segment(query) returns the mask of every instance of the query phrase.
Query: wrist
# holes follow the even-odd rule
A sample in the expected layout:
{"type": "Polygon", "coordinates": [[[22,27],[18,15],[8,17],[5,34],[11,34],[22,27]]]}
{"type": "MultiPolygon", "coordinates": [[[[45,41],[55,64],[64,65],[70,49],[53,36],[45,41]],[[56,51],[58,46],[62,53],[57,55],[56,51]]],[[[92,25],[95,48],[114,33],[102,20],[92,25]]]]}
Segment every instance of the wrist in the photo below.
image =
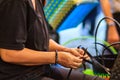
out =
{"type": "Polygon", "coordinates": [[[114,22],[110,22],[106,25],[111,26],[115,26],[115,23],[114,22]]]}
{"type": "Polygon", "coordinates": [[[61,64],[61,66],[66,58],[66,53],[64,52],[58,52],[57,55],[57,64],[61,64]]]}
{"type": "Polygon", "coordinates": [[[58,62],[58,52],[59,51],[55,50],[55,64],[59,63],[58,62]]]}
{"type": "Polygon", "coordinates": [[[62,51],[66,52],[70,52],[71,48],[64,47],[63,46],[62,51]]]}

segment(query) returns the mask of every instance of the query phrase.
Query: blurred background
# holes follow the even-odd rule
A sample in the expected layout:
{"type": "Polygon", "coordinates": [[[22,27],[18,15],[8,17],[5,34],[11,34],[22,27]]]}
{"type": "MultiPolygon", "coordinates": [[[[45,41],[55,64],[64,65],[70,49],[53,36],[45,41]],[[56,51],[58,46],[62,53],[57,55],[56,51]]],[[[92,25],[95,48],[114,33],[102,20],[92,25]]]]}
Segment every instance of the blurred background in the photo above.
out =
{"type": "MultiPolygon", "coordinates": [[[[52,36],[53,39],[60,44],[65,46],[68,47],[74,48],[80,45],[84,46],[84,47],[88,48],[88,52],[89,51],[93,54],[91,55],[96,55],[95,52],[94,46],[94,42],[95,38],[94,39],[95,33],[95,29],[98,24],[98,23],[104,16],[103,11],[102,13],[101,7],[99,1],[95,0],[47,0],[46,4],[44,8],[46,18],[50,26],[49,25],[52,36]]],[[[105,21],[101,21],[103,22],[101,23],[97,33],[97,37],[100,43],[104,43],[104,42],[106,39],[106,31],[107,27],[105,21]]],[[[103,49],[101,48],[103,47],[98,45],[99,50],[103,49]]]]}
{"type": "MultiPolygon", "coordinates": [[[[88,52],[90,52],[91,55],[95,57],[99,60],[100,57],[97,56],[102,55],[103,58],[103,52],[105,50],[106,46],[109,46],[110,44],[108,39],[114,40],[111,42],[119,41],[120,31],[120,26],[117,26],[118,33],[116,30],[116,26],[114,22],[115,21],[108,21],[103,19],[104,17],[108,16],[112,18],[112,13],[114,18],[119,22],[120,22],[120,17],[119,19],[120,13],[120,9],[117,7],[117,11],[115,8],[113,9],[109,6],[116,6],[120,5],[120,0],[50,0],[46,0],[46,3],[44,7],[44,10],[47,21],[49,25],[48,27],[51,37],[52,38],[58,43],[64,46],[72,48],[76,48],[81,45],[82,47],[86,48],[88,52]],[[113,4],[110,4],[108,6],[108,2],[111,1],[109,2],[113,4]],[[116,10],[115,15],[113,12],[116,10]],[[114,5],[113,2],[115,2],[116,3],[114,5]],[[119,33],[119,36],[116,35],[119,33]],[[103,20],[101,21],[102,18],[103,20]]],[[[101,77],[108,78],[109,80],[110,75],[107,74],[105,70],[102,69],[98,66],[92,66],[88,64],[87,65],[88,71],[85,71],[83,70],[84,66],[82,66],[79,70],[81,69],[86,74],[101,76],[101,77]]],[[[105,53],[106,54],[112,53],[109,58],[109,56],[104,56],[107,60],[108,59],[112,58],[114,60],[110,60],[104,61],[101,59],[100,60],[101,63],[102,61],[106,64],[102,64],[110,68],[113,66],[115,58],[113,55],[119,52],[119,47],[115,47],[115,48],[111,46],[105,53]]],[[[120,8],[120,6],[118,7],[120,8]]],[[[61,65],[60,67],[62,67],[61,65]]]]}

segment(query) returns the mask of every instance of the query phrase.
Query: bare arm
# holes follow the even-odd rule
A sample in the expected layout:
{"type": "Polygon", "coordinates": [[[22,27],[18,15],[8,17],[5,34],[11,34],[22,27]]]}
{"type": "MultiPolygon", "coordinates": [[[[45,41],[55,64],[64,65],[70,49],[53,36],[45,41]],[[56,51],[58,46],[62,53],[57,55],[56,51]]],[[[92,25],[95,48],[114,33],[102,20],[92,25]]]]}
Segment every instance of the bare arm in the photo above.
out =
{"type": "MultiPolygon", "coordinates": [[[[107,41],[111,43],[119,41],[119,36],[117,32],[117,30],[115,26],[113,21],[112,20],[108,20],[107,18],[106,22],[108,25],[108,32],[107,41]],[[112,24],[114,25],[111,25],[112,24]]],[[[113,18],[111,10],[111,8],[109,0],[100,0],[101,5],[104,15],[109,17],[113,18]]]]}
{"type": "Polygon", "coordinates": [[[69,49],[65,47],[61,45],[60,45],[53,40],[51,38],[49,41],[49,51],[56,51],[54,50],[63,51],[64,50],[65,52],[65,49],[69,49]]]}
{"type": "MultiPolygon", "coordinates": [[[[109,0],[100,0],[100,2],[104,15],[109,17],[113,18],[111,10],[111,8],[109,0]]],[[[107,21],[107,24],[114,22],[110,20],[105,20],[107,21]]]]}
{"type": "Polygon", "coordinates": [[[47,64],[51,64],[55,62],[55,52],[49,52],[37,51],[25,48],[22,50],[14,50],[4,49],[0,49],[0,54],[3,61],[10,63],[18,64],[23,65],[40,65],[47,64]]]}
{"type": "MultiPolygon", "coordinates": [[[[55,63],[55,52],[47,52],[37,51],[25,48],[22,50],[15,50],[1,49],[0,47],[0,55],[1,59],[5,62],[19,65],[28,66],[42,65],[46,64],[50,64],[55,63]]],[[[74,56],[71,54],[67,52],[58,52],[59,56],[58,54],[58,58],[57,62],[62,65],[66,67],[73,68],[77,68],[81,65],[82,61],[82,59],[78,57],[74,56]]]]}
{"type": "Polygon", "coordinates": [[[74,55],[78,57],[81,57],[83,55],[84,51],[82,49],[72,48],[68,48],[61,45],[60,45],[53,40],[51,38],[49,41],[49,50],[52,51],[58,50],[59,51],[69,52],[74,55]]]}

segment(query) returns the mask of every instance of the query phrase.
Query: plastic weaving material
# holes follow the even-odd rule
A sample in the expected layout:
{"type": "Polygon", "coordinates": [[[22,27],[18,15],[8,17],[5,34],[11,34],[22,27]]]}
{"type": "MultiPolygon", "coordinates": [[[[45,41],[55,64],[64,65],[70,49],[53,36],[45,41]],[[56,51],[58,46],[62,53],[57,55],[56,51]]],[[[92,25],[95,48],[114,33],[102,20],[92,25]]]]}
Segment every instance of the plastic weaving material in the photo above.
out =
{"type": "Polygon", "coordinates": [[[50,3],[46,5],[44,9],[46,17],[48,21],[53,28],[53,29],[57,29],[56,28],[62,21],[73,7],[75,4],[73,0],[52,0],[48,2],[50,3]]]}
{"type": "Polygon", "coordinates": [[[75,6],[75,7],[71,12],[69,15],[59,27],[58,26],[57,32],[67,29],[75,27],[82,22],[85,18],[90,12],[91,11],[99,4],[97,3],[85,3],[81,4],[77,5],[79,6],[75,6]]]}
{"type": "Polygon", "coordinates": [[[82,3],[90,2],[94,2],[97,0],[47,0],[47,3],[45,7],[44,8],[46,18],[49,23],[53,28],[54,29],[56,30],[59,26],[60,28],[61,23],[62,25],[65,20],[66,18],[67,20],[67,18],[71,12],[75,13],[77,12],[73,12],[73,9],[77,8],[75,7],[81,4],[82,3]]]}
{"type": "Polygon", "coordinates": [[[110,80],[120,80],[120,54],[118,54],[117,58],[112,69],[111,73],[110,80]]]}

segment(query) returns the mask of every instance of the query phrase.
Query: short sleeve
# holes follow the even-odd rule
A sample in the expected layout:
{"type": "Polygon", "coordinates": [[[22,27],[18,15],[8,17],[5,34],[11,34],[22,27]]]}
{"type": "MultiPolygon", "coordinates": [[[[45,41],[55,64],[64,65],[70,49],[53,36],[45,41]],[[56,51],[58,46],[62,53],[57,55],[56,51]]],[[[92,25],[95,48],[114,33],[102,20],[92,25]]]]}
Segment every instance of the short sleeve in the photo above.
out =
{"type": "Polygon", "coordinates": [[[22,49],[26,46],[23,44],[25,44],[27,36],[27,31],[26,27],[27,19],[26,21],[27,8],[26,1],[24,0],[1,0],[0,3],[0,48],[13,49],[22,49]]]}

